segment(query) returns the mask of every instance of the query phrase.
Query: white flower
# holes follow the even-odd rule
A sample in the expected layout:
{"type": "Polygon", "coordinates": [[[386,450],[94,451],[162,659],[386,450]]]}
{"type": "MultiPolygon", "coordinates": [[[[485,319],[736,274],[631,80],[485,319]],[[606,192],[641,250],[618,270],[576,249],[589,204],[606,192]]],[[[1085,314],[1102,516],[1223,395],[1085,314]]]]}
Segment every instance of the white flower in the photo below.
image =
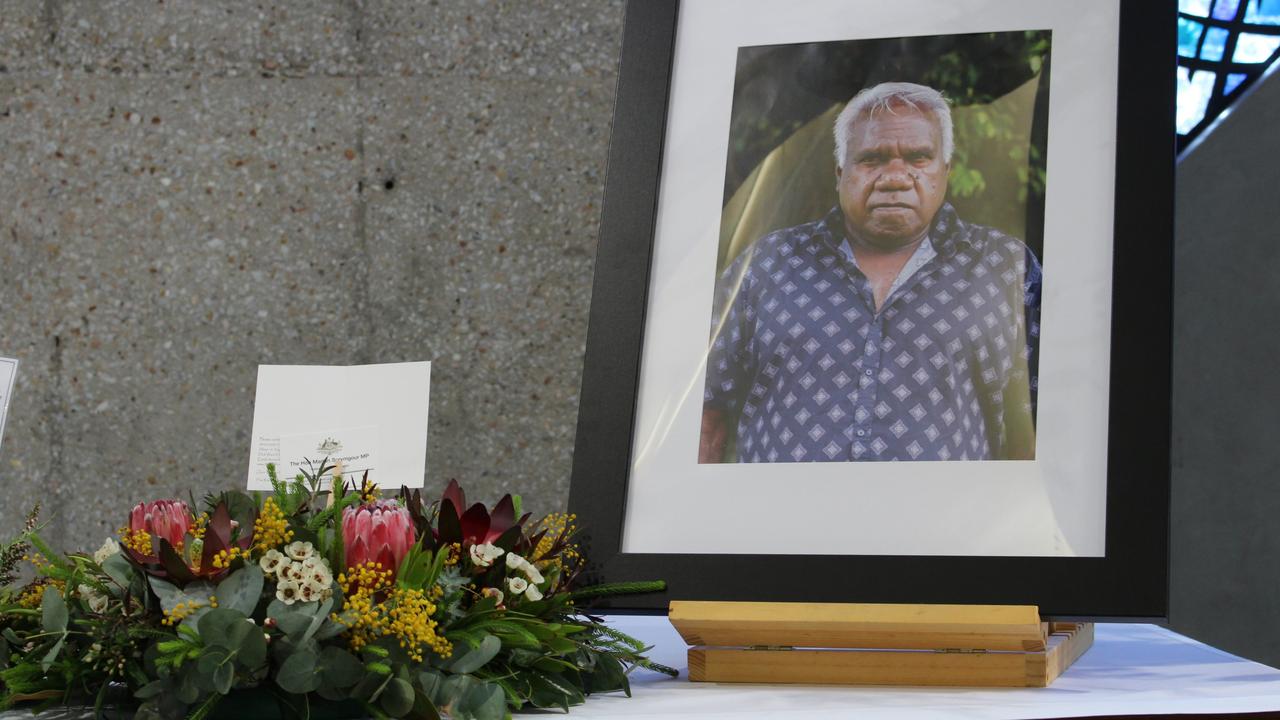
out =
{"type": "Polygon", "coordinates": [[[113,538],[107,538],[102,546],[94,552],[93,557],[95,562],[100,565],[111,556],[119,553],[119,543],[113,538]]]}
{"type": "Polygon", "coordinates": [[[260,568],[268,575],[277,573],[286,562],[284,555],[274,548],[266,552],[259,560],[260,568]]]}
{"type": "Polygon", "coordinates": [[[517,596],[524,593],[529,586],[525,579],[517,577],[507,579],[507,586],[510,592],[517,596]]]}
{"type": "Polygon", "coordinates": [[[524,558],[514,553],[508,553],[506,556],[506,562],[508,569],[517,570],[523,567],[527,562],[524,558]]]}
{"type": "Polygon", "coordinates": [[[91,612],[101,614],[107,610],[109,603],[109,596],[88,585],[82,584],[78,586],[77,590],[81,596],[87,603],[91,612]]]}
{"type": "Polygon", "coordinates": [[[331,586],[333,579],[331,573],[327,567],[319,567],[310,571],[307,578],[310,582],[322,587],[327,588],[331,586]]]}
{"type": "Polygon", "coordinates": [[[308,574],[301,562],[292,562],[281,569],[280,574],[281,578],[293,581],[299,585],[306,580],[308,574]]]}
{"type": "Polygon", "coordinates": [[[301,584],[298,588],[298,598],[305,603],[317,599],[319,593],[313,583],[307,582],[301,584]]]}
{"type": "Polygon", "coordinates": [[[298,561],[304,560],[313,556],[314,550],[312,543],[305,541],[296,541],[286,546],[285,550],[287,555],[292,559],[298,561]]]}
{"type": "Polygon", "coordinates": [[[543,598],[543,595],[536,585],[530,583],[525,593],[525,597],[531,601],[537,601],[543,598]]]}
{"type": "Polygon", "coordinates": [[[278,582],[276,595],[277,599],[283,602],[287,605],[291,605],[299,598],[299,589],[296,583],[288,580],[278,582]]]}
{"type": "Polygon", "coordinates": [[[489,587],[482,590],[482,595],[486,597],[492,597],[496,599],[496,605],[501,606],[504,599],[504,595],[502,591],[496,588],[489,587]]]}
{"type": "Polygon", "coordinates": [[[489,543],[472,545],[470,549],[470,555],[472,563],[478,567],[487,567],[491,566],[494,560],[503,555],[504,550],[489,543]]]}
{"type": "Polygon", "coordinates": [[[539,570],[530,563],[526,563],[522,569],[532,584],[539,584],[544,582],[544,578],[541,574],[539,570]]]}

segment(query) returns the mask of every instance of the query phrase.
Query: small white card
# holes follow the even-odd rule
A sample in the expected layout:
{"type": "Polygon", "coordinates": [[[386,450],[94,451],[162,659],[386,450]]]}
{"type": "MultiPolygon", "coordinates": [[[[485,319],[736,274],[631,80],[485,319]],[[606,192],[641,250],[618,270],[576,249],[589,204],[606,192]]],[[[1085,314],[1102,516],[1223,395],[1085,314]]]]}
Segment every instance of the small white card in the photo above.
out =
{"type": "Polygon", "coordinates": [[[301,471],[313,473],[324,459],[341,463],[341,471],[347,478],[358,478],[368,469],[370,480],[391,491],[403,486],[420,487],[424,485],[430,380],[430,362],[418,362],[359,366],[259,366],[248,481],[249,490],[271,490],[266,464],[274,464],[280,480],[291,480],[301,471]]]}
{"type": "Polygon", "coordinates": [[[19,361],[16,359],[0,358],[0,444],[3,440],[3,433],[11,395],[17,372],[19,361]]]}

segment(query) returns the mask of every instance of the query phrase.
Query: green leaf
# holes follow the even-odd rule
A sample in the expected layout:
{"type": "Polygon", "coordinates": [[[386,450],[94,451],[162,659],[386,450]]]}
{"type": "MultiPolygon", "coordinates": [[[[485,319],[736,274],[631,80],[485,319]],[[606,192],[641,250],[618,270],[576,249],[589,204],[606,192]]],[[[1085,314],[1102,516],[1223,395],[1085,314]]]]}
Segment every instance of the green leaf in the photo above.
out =
{"type": "Polygon", "coordinates": [[[50,633],[66,631],[68,623],[68,609],[60,591],[52,585],[45,588],[43,593],[41,605],[42,613],[42,626],[44,631],[50,633]]]}
{"type": "Polygon", "coordinates": [[[140,700],[144,700],[158,696],[168,689],[168,680],[154,680],[135,691],[134,697],[140,700]]]}
{"type": "Polygon", "coordinates": [[[414,702],[414,692],[412,686],[406,681],[399,678],[392,678],[379,698],[379,702],[382,708],[390,715],[397,718],[405,715],[412,709],[414,702]]]}
{"type": "Polygon", "coordinates": [[[265,636],[259,627],[245,623],[251,630],[245,634],[236,650],[236,662],[243,667],[250,671],[255,671],[263,666],[267,658],[267,645],[265,636]]]}
{"type": "Polygon", "coordinates": [[[444,675],[434,670],[425,670],[418,673],[417,678],[418,685],[424,694],[434,705],[439,706],[445,704],[442,700],[441,694],[445,680],[444,675]]]}
{"type": "Polygon", "coordinates": [[[292,638],[302,639],[309,628],[311,624],[311,618],[304,614],[294,613],[277,618],[277,625],[284,634],[292,638]]]}
{"type": "Polygon", "coordinates": [[[314,691],[320,682],[320,677],[316,672],[317,655],[311,651],[299,650],[286,659],[276,675],[276,683],[287,692],[297,694],[303,694],[314,691]]]}
{"type": "Polygon", "coordinates": [[[41,667],[43,671],[47,672],[56,659],[64,644],[67,636],[66,632],[63,631],[51,648],[42,659],[41,667]]]}
{"type": "Polygon", "coordinates": [[[322,679],[322,686],[328,686],[338,688],[351,688],[364,676],[364,665],[355,655],[338,646],[326,646],[320,654],[318,670],[322,679]]]}
{"type": "Polygon", "coordinates": [[[257,629],[255,624],[251,623],[245,615],[237,610],[219,607],[208,611],[197,622],[196,627],[204,643],[210,646],[222,648],[233,653],[238,650],[241,642],[249,631],[257,629]]]}
{"type": "MultiPolygon", "coordinates": [[[[196,667],[189,666],[181,675],[174,695],[176,699],[189,706],[200,698],[200,689],[198,681],[199,675],[196,667]]],[[[165,696],[161,696],[162,700],[165,696]]]]}
{"type": "Polygon", "coordinates": [[[206,648],[199,658],[196,663],[196,671],[201,680],[206,681],[207,689],[214,690],[213,677],[221,666],[230,664],[231,654],[220,648],[206,648]]]}
{"type": "Polygon", "coordinates": [[[247,565],[225,577],[217,586],[215,594],[220,608],[224,608],[238,610],[246,616],[253,615],[261,596],[264,583],[263,571],[256,565],[247,565]]]}
{"type": "MultiPolygon", "coordinates": [[[[333,598],[322,601],[296,602],[290,605],[276,599],[271,602],[267,609],[267,615],[275,620],[280,628],[287,636],[300,640],[306,640],[316,634],[324,624],[333,606],[333,598]]],[[[319,639],[326,639],[340,633],[343,628],[339,628],[337,632],[329,633],[319,639]]]]}
{"type": "Polygon", "coordinates": [[[458,703],[480,682],[471,675],[449,675],[438,689],[438,699],[433,700],[438,707],[450,706],[456,708],[458,703]]]}
{"type": "Polygon", "coordinates": [[[234,679],[234,667],[232,663],[228,662],[224,662],[216,667],[213,677],[213,685],[216,692],[222,695],[226,695],[230,692],[234,679]]]}
{"type": "Polygon", "coordinates": [[[408,716],[412,720],[442,720],[439,712],[434,703],[425,695],[420,691],[416,691],[414,697],[414,705],[408,716]]]}
{"type": "MultiPolygon", "coordinates": [[[[103,571],[122,588],[127,590],[136,576],[134,569],[122,553],[116,553],[107,557],[102,564],[103,571]]],[[[117,595],[120,589],[113,588],[117,595]]]]}
{"type": "Polygon", "coordinates": [[[199,608],[182,620],[182,625],[194,628],[201,617],[211,609],[208,604],[209,597],[215,594],[215,589],[213,585],[204,581],[193,582],[181,588],[162,579],[149,575],[147,579],[152,589],[160,600],[162,609],[168,613],[181,602],[196,604],[199,608]]]}
{"type": "Polygon", "coordinates": [[[452,660],[448,668],[450,672],[457,674],[470,674],[480,669],[497,655],[502,646],[502,641],[494,635],[485,634],[478,647],[472,648],[452,660]]]}
{"type": "Polygon", "coordinates": [[[482,683],[472,688],[463,699],[461,706],[462,710],[458,717],[470,717],[476,720],[502,720],[506,714],[505,693],[497,683],[482,683]]]}

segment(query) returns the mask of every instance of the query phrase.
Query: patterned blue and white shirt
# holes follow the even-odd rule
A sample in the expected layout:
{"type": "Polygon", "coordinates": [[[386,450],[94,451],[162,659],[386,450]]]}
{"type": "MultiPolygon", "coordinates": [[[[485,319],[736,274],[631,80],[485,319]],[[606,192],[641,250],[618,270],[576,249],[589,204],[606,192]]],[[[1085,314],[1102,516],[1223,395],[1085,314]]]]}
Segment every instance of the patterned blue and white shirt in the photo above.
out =
{"type": "Polygon", "coordinates": [[[821,220],[772,232],[743,252],[724,272],[718,285],[703,407],[722,410],[736,420],[738,462],[790,462],[872,460],[983,460],[1007,458],[1009,421],[1033,427],[1042,272],[1037,258],[1021,241],[994,229],[961,221],[949,203],[940,209],[928,236],[902,270],[877,314],[870,282],[860,270],[844,233],[844,216],[837,206],[821,220]]]}

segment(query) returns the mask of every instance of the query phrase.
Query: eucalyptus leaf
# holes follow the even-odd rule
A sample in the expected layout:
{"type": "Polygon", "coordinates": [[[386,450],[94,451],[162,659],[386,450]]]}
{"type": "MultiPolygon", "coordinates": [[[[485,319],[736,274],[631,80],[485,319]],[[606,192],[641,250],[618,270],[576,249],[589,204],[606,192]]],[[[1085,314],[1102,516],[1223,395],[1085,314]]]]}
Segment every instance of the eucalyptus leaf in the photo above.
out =
{"type": "Polygon", "coordinates": [[[399,678],[392,678],[387,685],[379,699],[379,703],[384,711],[389,715],[396,718],[402,717],[412,709],[414,701],[414,692],[410,683],[399,678]]]}
{"type": "Polygon", "coordinates": [[[457,717],[470,717],[476,720],[502,720],[506,714],[506,708],[505,695],[501,687],[495,683],[483,683],[477,685],[468,691],[461,704],[462,712],[457,717]]]}
{"type": "Polygon", "coordinates": [[[52,633],[66,631],[68,623],[68,609],[60,591],[52,585],[46,587],[43,593],[41,604],[42,627],[45,632],[52,633]]]}
{"type": "Polygon", "coordinates": [[[468,692],[480,683],[477,679],[469,675],[450,675],[444,680],[439,689],[438,700],[433,700],[438,707],[453,706],[464,698],[468,692]]]}
{"type": "Polygon", "coordinates": [[[234,666],[229,661],[218,666],[213,674],[213,682],[214,688],[220,695],[225,695],[230,692],[234,679],[234,666]]]}
{"type": "Polygon", "coordinates": [[[332,599],[326,599],[322,602],[320,602],[318,607],[314,609],[311,620],[303,636],[304,640],[313,637],[328,618],[328,614],[333,605],[332,599]]]}
{"type": "Polygon", "coordinates": [[[324,622],[314,636],[315,639],[320,641],[332,639],[348,629],[345,625],[338,623],[326,618],[324,622]]]}
{"type": "Polygon", "coordinates": [[[42,659],[41,667],[43,671],[47,672],[54,662],[65,643],[67,635],[65,631],[63,631],[51,648],[42,659]]]}
{"type": "Polygon", "coordinates": [[[494,635],[485,634],[478,647],[471,648],[458,657],[452,660],[448,668],[450,672],[457,674],[468,674],[477,671],[495,657],[501,649],[502,641],[494,635]]]}
{"type": "Polygon", "coordinates": [[[333,599],[327,599],[323,604],[318,601],[286,603],[275,598],[268,606],[267,615],[275,620],[280,628],[286,635],[299,640],[305,640],[315,633],[314,626],[317,631],[332,607],[333,599]]]}
{"type": "Polygon", "coordinates": [[[277,625],[284,634],[292,638],[304,639],[308,629],[310,628],[312,619],[304,614],[293,613],[277,618],[277,625]]]}
{"type": "Polygon", "coordinates": [[[192,582],[181,588],[162,579],[149,575],[147,579],[153,591],[160,600],[162,609],[166,612],[170,611],[180,603],[187,603],[196,605],[197,609],[183,619],[182,625],[195,628],[200,618],[210,610],[209,597],[215,596],[215,589],[213,585],[205,581],[192,582]]]}
{"type": "Polygon", "coordinates": [[[257,670],[265,664],[267,656],[267,645],[265,636],[257,626],[246,624],[251,631],[246,633],[241,640],[236,652],[236,662],[251,672],[257,670]]]}
{"type": "Polygon", "coordinates": [[[320,677],[316,672],[317,655],[313,652],[305,651],[299,651],[292,654],[281,666],[276,676],[276,683],[287,692],[297,694],[303,694],[314,691],[319,685],[320,677]]]}
{"type": "Polygon", "coordinates": [[[350,688],[360,681],[364,674],[364,665],[355,655],[338,646],[326,646],[320,654],[318,671],[321,676],[323,686],[329,686],[337,688],[350,688]]]}
{"type": "Polygon", "coordinates": [[[119,596],[125,589],[129,588],[136,576],[133,568],[122,553],[116,553],[107,557],[102,564],[103,571],[116,583],[121,587],[111,587],[113,594],[119,596]]]}
{"type": "Polygon", "coordinates": [[[228,575],[218,584],[215,592],[220,608],[237,610],[250,617],[254,612],[260,599],[264,583],[264,576],[262,571],[257,565],[249,564],[228,575]]]}
{"type": "Polygon", "coordinates": [[[445,680],[445,677],[440,673],[434,670],[425,670],[417,674],[417,682],[419,687],[423,693],[434,705],[439,706],[446,704],[447,701],[442,699],[441,694],[445,680]]]}
{"type": "Polygon", "coordinates": [[[198,620],[196,628],[205,644],[224,649],[233,653],[238,650],[240,643],[248,631],[256,628],[243,613],[237,610],[219,607],[206,613],[198,620]]]}
{"type": "MultiPolygon", "coordinates": [[[[178,700],[187,705],[195,703],[200,698],[200,689],[198,681],[198,669],[194,666],[188,666],[182,673],[176,688],[174,695],[178,700]]],[[[162,701],[165,696],[161,695],[162,701]]]]}
{"type": "Polygon", "coordinates": [[[167,689],[169,684],[167,680],[159,679],[151,682],[143,686],[134,692],[133,696],[140,700],[146,700],[160,695],[167,689]]]}
{"type": "Polygon", "coordinates": [[[322,681],[316,690],[316,694],[325,700],[336,701],[348,700],[350,693],[350,688],[339,688],[322,681]]]}
{"type": "Polygon", "coordinates": [[[220,666],[227,664],[230,656],[225,650],[214,648],[204,650],[196,663],[196,667],[197,673],[201,676],[210,678],[210,682],[209,689],[212,689],[212,678],[220,666]]]}

